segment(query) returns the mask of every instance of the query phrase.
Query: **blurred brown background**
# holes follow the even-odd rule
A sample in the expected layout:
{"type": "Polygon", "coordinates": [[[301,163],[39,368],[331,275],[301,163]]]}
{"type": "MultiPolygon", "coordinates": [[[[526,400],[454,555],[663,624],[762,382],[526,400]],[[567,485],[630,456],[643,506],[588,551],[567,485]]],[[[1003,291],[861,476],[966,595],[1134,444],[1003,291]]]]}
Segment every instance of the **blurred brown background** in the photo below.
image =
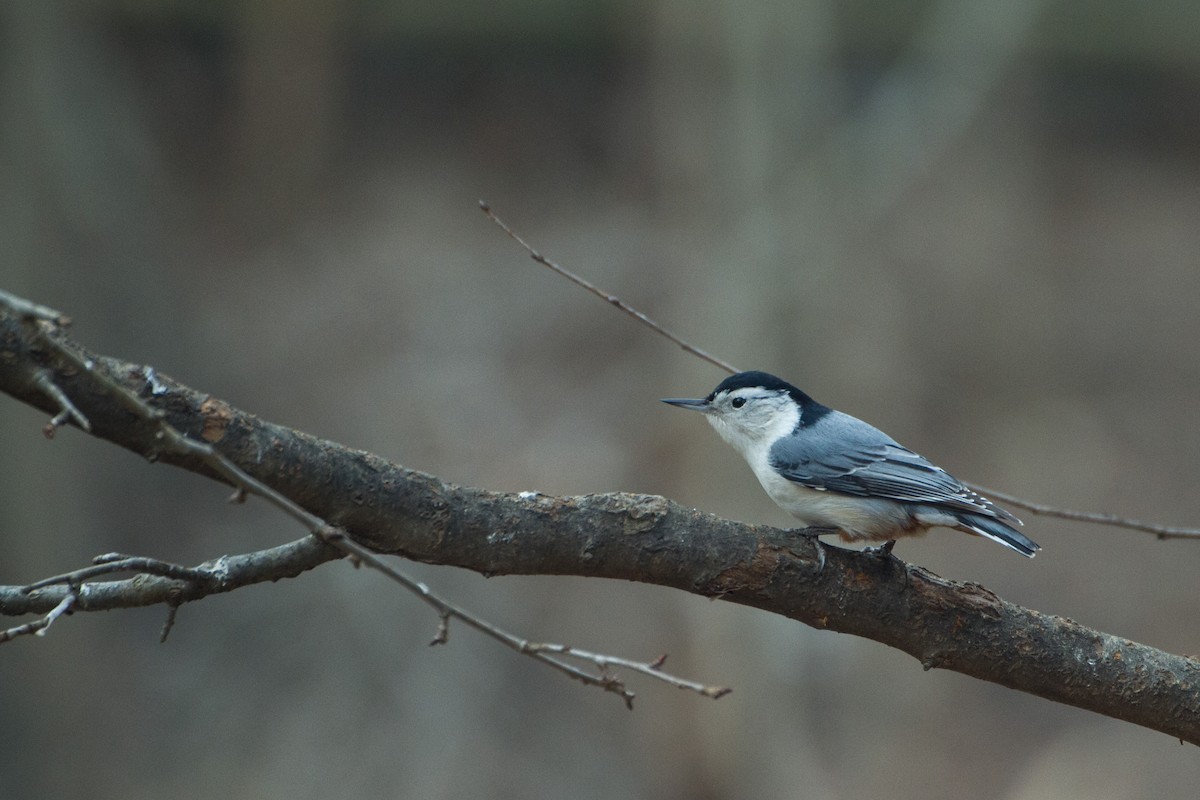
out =
{"type": "MultiPolygon", "coordinates": [[[[722,376],[532,263],[476,210],[481,197],[546,252],[740,367],[774,370],[825,402],[870,420],[963,478],[1042,501],[1200,525],[1196,472],[1200,269],[1200,6],[1193,3],[905,2],[354,2],[164,3],[133,1],[0,4],[0,285],[72,314],[77,338],[97,351],[143,362],[258,414],[472,486],[563,493],[621,490],[659,493],[731,518],[789,526],[741,461],[698,419],[658,404],[658,397],[705,394],[722,376]]],[[[1194,796],[1200,769],[1194,749],[1148,731],[921,666],[899,652],[745,609],[652,587],[578,579],[496,579],[411,564],[413,574],[518,634],[643,659],[668,651],[675,672],[736,690],[718,703],[635,679],[636,712],[455,626],[448,647],[429,649],[435,615],[380,578],[335,563],[302,578],[184,606],[167,645],[157,644],[163,609],[76,617],[0,651],[0,797],[24,797],[993,798],[1194,796]]],[[[0,583],[24,583],[117,550],[188,563],[292,540],[301,531],[259,503],[229,507],[226,490],[69,431],[47,443],[40,414],[0,397],[0,583]]],[[[897,552],[948,577],[981,582],[1008,599],[1178,653],[1200,652],[1195,603],[1200,544],[1027,517],[1027,531],[1046,548],[1032,563],[985,541],[941,530],[897,552]]]]}

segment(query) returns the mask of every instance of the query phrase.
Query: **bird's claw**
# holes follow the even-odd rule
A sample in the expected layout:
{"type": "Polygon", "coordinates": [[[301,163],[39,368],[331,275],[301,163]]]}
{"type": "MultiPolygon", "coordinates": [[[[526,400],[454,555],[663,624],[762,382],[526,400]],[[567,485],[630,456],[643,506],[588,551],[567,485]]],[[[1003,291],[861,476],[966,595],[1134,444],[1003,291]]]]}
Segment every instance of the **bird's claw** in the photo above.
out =
{"type": "Polygon", "coordinates": [[[824,544],[817,535],[813,535],[811,538],[817,554],[817,565],[816,574],[822,574],[826,564],[826,552],[824,544]]]}
{"type": "Polygon", "coordinates": [[[862,553],[884,559],[893,557],[892,552],[897,540],[892,539],[886,541],[882,544],[876,547],[870,547],[864,548],[862,553]]]}
{"type": "Polygon", "coordinates": [[[806,531],[800,534],[810,540],[815,548],[817,560],[816,572],[818,575],[822,573],[826,565],[827,557],[825,546],[820,537],[825,531],[816,532],[806,531]]]}

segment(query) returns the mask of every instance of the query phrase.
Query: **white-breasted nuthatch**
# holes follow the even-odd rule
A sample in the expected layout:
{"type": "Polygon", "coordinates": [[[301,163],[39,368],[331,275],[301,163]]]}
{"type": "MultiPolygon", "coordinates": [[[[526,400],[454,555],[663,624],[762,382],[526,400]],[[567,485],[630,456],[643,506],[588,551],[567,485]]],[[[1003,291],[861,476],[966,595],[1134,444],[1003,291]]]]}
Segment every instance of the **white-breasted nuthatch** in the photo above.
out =
{"type": "Polygon", "coordinates": [[[719,435],[744,457],[769,496],[786,511],[809,527],[837,529],[844,540],[887,541],[886,551],[898,536],[920,534],[932,527],[947,527],[986,537],[1030,558],[1041,548],[1014,527],[1022,524],[1015,516],[963,485],[959,480],[862,420],[819,404],[799,389],[770,374],[754,371],[738,373],[724,380],[704,399],[664,399],[665,403],[702,412],[719,435]]]}

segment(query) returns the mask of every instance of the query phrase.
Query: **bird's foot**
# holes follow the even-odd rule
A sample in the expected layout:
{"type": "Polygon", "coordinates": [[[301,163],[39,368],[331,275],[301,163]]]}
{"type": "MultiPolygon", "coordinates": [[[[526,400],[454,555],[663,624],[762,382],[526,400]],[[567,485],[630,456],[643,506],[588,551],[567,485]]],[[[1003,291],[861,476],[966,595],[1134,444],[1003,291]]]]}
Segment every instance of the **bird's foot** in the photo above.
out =
{"type": "Polygon", "coordinates": [[[822,574],[826,564],[826,552],[825,547],[818,534],[811,534],[810,538],[816,551],[817,557],[817,563],[816,574],[822,574]]]}
{"type": "Polygon", "coordinates": [[[908,567],[903,561],[893,554],[893,549],[896,543],[895,539],[886,541],[877,547],[864,548],[862,552],[872,558],[882,565],[886,565],[889,571],[894,568],[899,570],[903,576],[903,588],[907,589],[909,582],[908,567]]]}
{"type": "Polygon", "coordinates": [[[816,551],[817,563],[816,573],[821,574],[825,568],[826,562],[826,551],[824,543],[821,541],[820,536],[830,531],[822,529],[802,529],[795,532],[811,541],[816,551]]]}

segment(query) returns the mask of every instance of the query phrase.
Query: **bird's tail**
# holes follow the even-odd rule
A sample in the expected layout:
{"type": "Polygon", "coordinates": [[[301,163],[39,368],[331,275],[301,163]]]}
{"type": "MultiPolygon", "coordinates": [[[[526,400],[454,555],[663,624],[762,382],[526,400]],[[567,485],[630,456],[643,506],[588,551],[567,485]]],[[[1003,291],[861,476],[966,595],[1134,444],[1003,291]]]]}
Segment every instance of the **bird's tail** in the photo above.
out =
{"type": "Polygon", "coordinates": [[[985,537],[993,540],[1027,557],[1033,558],[1040,546],[1007,523],[995,518],[967,512],[959,512],[955,515],[964,528],[985,537]]]}

